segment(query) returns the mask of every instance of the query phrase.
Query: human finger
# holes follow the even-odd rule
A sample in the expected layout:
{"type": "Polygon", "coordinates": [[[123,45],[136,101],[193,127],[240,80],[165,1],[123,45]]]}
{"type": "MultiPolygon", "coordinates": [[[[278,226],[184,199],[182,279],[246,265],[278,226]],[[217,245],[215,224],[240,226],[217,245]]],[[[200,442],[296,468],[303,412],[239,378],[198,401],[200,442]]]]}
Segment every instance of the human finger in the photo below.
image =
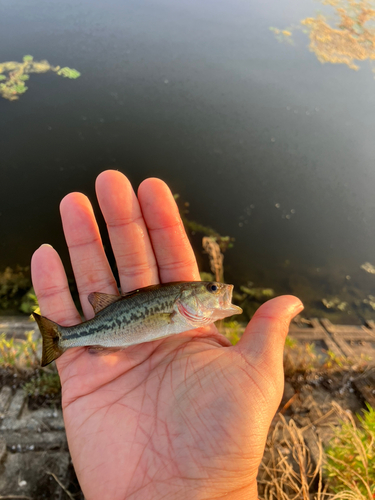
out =
{"type": "Polygon", "coordinates": [[[236,348],[242,350],[247,357],[258,363],[263,364],[272,370],[278,370],[282,367],[284,346],[286,337],[288,333],[291,320],[303,309],[303,303],[296,297],[287,295],[278,297],[268,301],[259,308],[253,316],[236,348]]]}
{"type": "Polygon", "coordinates": [[[152,245],[159,269],[160,282],[181,281],[192,281],[200,279],[198,268],[193,250],[187,236],[175,201],[169,188],[162,180],[154,178],[149,178],[142,182],[138,190],[138,197],[146,224],[149,232],[152,245]]]}
{"type": "Polygon", "coordinates": [[[88,319],[94,316],[93,310],[88,300],[88,295],[93,292],[102,292],[110,294],[118,294],[116,282],[105,254],[97,223],[93,211],[91,204],[86,196],[80,193],[70,193],[61,201],[60,210],[63,226],[64,233],[69,250],[72,266],[76,281],[82,307],[85,317],[88,319]]]}
{"type": "Polygon", "coordinates": [[[101,210],[104,216],[107,226],[112,248],[115,256],[122,291],[128,291],[158,283],[159,279],[156,261],[145,223],[137,198],[129,181],[123,174],[117,171],[109,170],[100,174],[96,181],[96,191],[101,210]]]}
{"type": "Polygon", "coordinates": [[[36,250],[32,256],[31,265],[32,282],[42,314],[57,323],[66,326],[74,325],[80,322],[80,316],[75,306],[69,290],[68,282],[62,262],[57,252],[49,245],[45,244],[36,250]]]}

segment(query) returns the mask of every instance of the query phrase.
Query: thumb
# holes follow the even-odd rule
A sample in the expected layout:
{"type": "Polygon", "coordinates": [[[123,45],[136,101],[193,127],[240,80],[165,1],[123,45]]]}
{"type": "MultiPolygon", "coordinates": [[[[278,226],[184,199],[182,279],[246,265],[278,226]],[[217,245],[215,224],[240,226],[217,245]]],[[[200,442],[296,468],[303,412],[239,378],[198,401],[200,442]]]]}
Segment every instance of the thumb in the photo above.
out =
{"type": "Polygon", "coordinates": [[[296,297],[287,295],[278,297],[268,301],[257,310],[247,327],[240,341],[237,345],[246,356],[258,364],[265,364],[276,369],[282,365],[284,344],[289,328],[290,322],[303,308],[303,303],[296,297]]]}

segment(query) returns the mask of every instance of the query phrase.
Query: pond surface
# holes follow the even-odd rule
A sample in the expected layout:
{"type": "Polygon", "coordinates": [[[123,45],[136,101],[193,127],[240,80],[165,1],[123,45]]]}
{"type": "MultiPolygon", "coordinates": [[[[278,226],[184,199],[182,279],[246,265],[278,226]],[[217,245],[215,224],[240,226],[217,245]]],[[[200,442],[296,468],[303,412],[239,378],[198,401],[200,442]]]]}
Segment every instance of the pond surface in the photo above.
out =
{"type": "Polygon", "coordinates": [[[330,315],[333,310],[340,321],[354,321],[375,316],[368,296],[375,293],[375,276],[359,267],[366,262],[375,263],[375,82],[370,61],[372,32],[358,22],[358,10],[370,3],[341,2],[354,26],[345,27],[338,22],[335,7],[308,0],[205,0],[149,0],[68,1],[64,0],[0,0],[0,61],[21,61],[26,53],[53,65],[67,66],[82,72],[77,80],[64,79],[53,73],[33,74],[27,83],[28,89],[17,101],[0,100],[0,267],[28,264],[34,248],[47,241],[67,258],[58,211],[59,200],[69,191],[80,190],[93,198],[96,174],[107,168],[120,169],[137,186],[146,176],[161,176],[190,206],[190,218],[236,238],[234,248],[225,252],[225,276],[227,282],[274,288],[277,293],[295,293],[307,304],[306,315],[330,315]],[[342,311],[322,305],[337,296],[348,305],[342,311]],[[315,52],[309,50],[310,36],[321,44],[315,52]],[[318,35],[331,25],[333,37],[318,35]],[[358,56],[358,70],[353,69],[352,53],[358,56]]]}

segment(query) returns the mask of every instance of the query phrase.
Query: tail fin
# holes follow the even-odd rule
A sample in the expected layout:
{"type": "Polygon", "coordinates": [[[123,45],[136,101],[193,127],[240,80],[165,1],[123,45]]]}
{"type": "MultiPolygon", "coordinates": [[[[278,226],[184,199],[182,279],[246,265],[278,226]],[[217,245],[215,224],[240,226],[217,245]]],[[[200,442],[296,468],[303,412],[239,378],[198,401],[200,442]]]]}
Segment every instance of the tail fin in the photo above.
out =
{"type": "Polygon", "coordinates": [[[59,346],[59,342],[61,335],[59,329],[59,325],[55,323],[47,318],[40,315],[36,313],[32,313],[34,318],[38,324],[43,340],[41,365],[42,367],[47,365],[59,357],[65,351],[59,346]]]}

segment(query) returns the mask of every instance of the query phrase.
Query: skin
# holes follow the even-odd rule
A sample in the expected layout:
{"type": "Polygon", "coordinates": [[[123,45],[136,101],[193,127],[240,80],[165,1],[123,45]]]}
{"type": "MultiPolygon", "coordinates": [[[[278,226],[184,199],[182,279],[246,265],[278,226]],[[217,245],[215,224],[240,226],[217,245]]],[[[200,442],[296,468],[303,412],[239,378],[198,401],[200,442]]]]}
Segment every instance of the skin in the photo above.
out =
{"type": "MultiPolygon", "coordinates": [[[[267,302],[256,312],[239,343],[232,347],[213,325],[149,343],[140,344],[106,356],[91,355],[86,348],[70,348],[56,362],[62,382],[62,403],[68,443],[79,482],[87,500],[200,499],[257,499],[256,478],[270,424],[280,402],[283,390],[283,349],[290,321],[303,307],[298,298],[283,295],[267,302]]],[[[147,179],[140,186],[136,196],[127,178],[118,171],[105,171],[97,177],[96,186],[98,200],[107,225],[120,276],[121,287],[124,292],[159,282],[199,279],[197,264],[172,195],[167,185],[159,179],[147,179]]],[[[103,248],[98,228],[90,202],[82,193],[70,193],[62,201],[60,207],[64,231],[85,317],[90,319],[94,312],[86,297],[92,292],[119,293],[103,248]]],[[[42,245],[34,254],[32,260],[33,283],[43,315],[64,326],[76,325],[81,320],[71,298],[63,265],[56,251],[50,245],[42,245]]]]}

